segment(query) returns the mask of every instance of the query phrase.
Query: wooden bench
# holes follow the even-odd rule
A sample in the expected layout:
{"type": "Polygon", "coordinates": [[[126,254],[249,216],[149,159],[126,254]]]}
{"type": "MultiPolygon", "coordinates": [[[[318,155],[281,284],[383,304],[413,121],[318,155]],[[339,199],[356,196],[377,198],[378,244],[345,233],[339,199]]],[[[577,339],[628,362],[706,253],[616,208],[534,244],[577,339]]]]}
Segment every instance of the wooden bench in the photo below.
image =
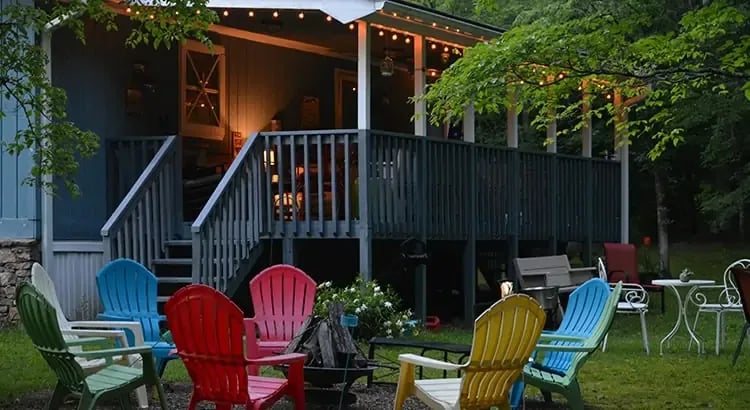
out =
{"type": "Polygon", "coordinates": [[[567,255],[557,255],[553,256],[549,256],[522,258],[515,258],[514,261],[518,283],[521,288],[525,288],[543,286],[557,287],[560,293],[567,293],[571,292],[580,285],[596,275],[596,267],[571,268],[567,255]]]}

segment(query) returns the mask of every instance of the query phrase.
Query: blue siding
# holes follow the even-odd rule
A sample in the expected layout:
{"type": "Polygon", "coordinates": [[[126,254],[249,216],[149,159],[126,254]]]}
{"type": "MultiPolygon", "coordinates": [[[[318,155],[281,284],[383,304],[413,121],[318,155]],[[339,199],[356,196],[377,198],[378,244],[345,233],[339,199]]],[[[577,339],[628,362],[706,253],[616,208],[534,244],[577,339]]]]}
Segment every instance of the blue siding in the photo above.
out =
{"type": "MultiPolygon", "coordinates": [[[[0,149],[0,238],[39,238],[39,224],[38,189],[21,183],[29,175],[33,164],[33,159],[31,153],[27,151],[22,153],[18,156],[12,155],[0,149]]],[[[0,96],[0,110],[5,115],[0,120],[0,141],[7,143],[12,142],[19,131],[25,130],[28,126],[28,119],[18,104],[14,99],[5,99],[0,96]]],[[[0,0],[0,9],[16,1],[18,0],[0,0]]],[[[33,41],[33,36],[29,39],[33,41]]]]}
{"type": "Polygon", "coordinates": [[[101,139],[99,152],[91,158],[80,161],[79,175],[75,178],[82,191],[80,198],[72,198],[62,186],[54,204],[54,240],[101,240],[100,229],[108,217],[107,206],[107,176],[105,140],[139,135],[146,136],[175,134],[177,130],[177,56],[175,47],[168,51],[162,48],[157,51],[147,47],[131,49],[124,45],[128,31],[126,19],[119,18],[120,31],[107,33],[100,25],[86,24],[86,45],[81,44],[67,29],[56,32],[52,40],[53,83],[67,91],[69,119],[83,129],[94,131],[101,139]],[[134,63],[144,63],[155,86],[155,93],[144,99],[144,115],[127,115],[126,110],[126,93],[134,63]]]}

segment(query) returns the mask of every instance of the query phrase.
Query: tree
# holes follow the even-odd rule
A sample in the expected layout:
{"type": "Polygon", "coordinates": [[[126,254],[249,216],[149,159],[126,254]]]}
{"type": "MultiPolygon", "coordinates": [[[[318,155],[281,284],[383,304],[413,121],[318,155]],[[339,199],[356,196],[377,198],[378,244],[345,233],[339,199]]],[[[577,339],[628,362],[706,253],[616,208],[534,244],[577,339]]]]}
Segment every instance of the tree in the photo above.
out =
{"type": "MultiPolygon", "coordinates": [[[[554,117],[558,123],[558,135],[567,135],[579,130],[589,117],[607,118],[610,125],[616,117],[629,119],[619,123],[620,143],[629,144],[635,140],[648,141],[642,166],[649,167],[655,179],[660,238],[666,248],[668,223],[665,182],[669,161],[659,160],[669,147],[677,146],[685,140],[687,126],[684,120],[695,108],[694,103],[708,96],[723,98],[733,90],[743,90],[746,99],[750,99],[750,6],[747,2],[726,0],[698,3],[688,0],[554,0],[545,5],[534,4],[516,17],[501,38],[467,49],[463,58],[450,67],[425,95],[433,122],[459,119],[466,104],[473,103],[478,113],[499,113],[509,105],[512,94],[520,104],[519,109],[534,114],[533,124],[541,129],[554,117]],[[624,101],[645,95],[644,101],[634,105],[615,105],[615,100],[624,101]],[[584,103],[594,107],[585,114],[581,111],[584,103]],[[619,92],[623,100],[613,98],[619,92]]],[[[477,0],[477,13],[497,14],[501,9],[495,0],[477,0]]],[[[508,15],[500,15],[494,21],[509,21],[508,15]]],[[[661,266],[668,267],[664,251],[661,266]]]]}
{"type": "Polygon", "coordinates": [[[148,2],[135,1],[116,6],[102,0],[54,0],[35,4],[30,2],[10,4],[0,8],[0,43],[2,47],[0,54],[0,102],[4,99],[10,103],[0,105],[0,119],[17,110],[22,111],[27,123],[15,136],[13,140],[0,145],[0,150],[16,155],[26,150],[32,150],[35,164],[24,182],[28,184],[38,184],[47,190],[54,191],[54,184],[42,181],[41,176],[46,175],[62,178],[71,194],[77,195],[79,190],[73,178],[78,170],[78,159],[92,156],[98,150],[98,137],[93,133],[81,129],[66,119],[66,96],[63,90],[52,85],[47,72],[48,57],[40,44],[34,39],[41,34],[56,28],[72,30],[81,41],[85,43],[84,22],[89,19],[106,26],[107,30],[117,30],[116,16],[119,12],[128,16],[133,23],[126,41],[128,47],[143,45],[167,48],[187,38],[195,38],[210,45],[206,32],[210,24],[218,20],[216,13],[207,8],[207,0],[161,0],[158,7],[147,6],[148,2]]]}

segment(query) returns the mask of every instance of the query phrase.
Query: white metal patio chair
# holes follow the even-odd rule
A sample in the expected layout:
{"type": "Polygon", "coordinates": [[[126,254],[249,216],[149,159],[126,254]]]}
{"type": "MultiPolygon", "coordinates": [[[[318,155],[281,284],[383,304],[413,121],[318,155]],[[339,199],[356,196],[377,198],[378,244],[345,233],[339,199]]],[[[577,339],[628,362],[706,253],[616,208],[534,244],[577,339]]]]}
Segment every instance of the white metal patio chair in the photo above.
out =
{"type": "MultiPolygon", "coordinates": [[[[735,267],[745,269],[750,268],[750,259],[741,259],[731,263],[725,270],[723,276],[723,284],[701,286],[689,294],[688,298],[697,308],[693,325],[693,329],[695,329],[701,313],[712,313],[716,314],[716,342],[715,352],[718,355],[726,337],[726,326],[724,316],[725,313],[736,313],[743,314],[743,309],[740,294],[732,276],[731,269],[735,267]],[[706,295],[706,291],[720,291],[715,303],[709,303],[710,297],[706,295]]],[[[691,338],[688,349],[692,347],[693,341],[691,338]]]]}
{"type": "MultiPolygon", "coordinates": [[[[65,341],[71,341],[83,337],[99,337],[117,340],[122,347],[144,346],[143,332],[139,322],[119,321],[68,321],[64,314],[56,293],[54,282],[44,268],[35,262],[32,266],[32,284],[52,306],[56,312],[59,325],[65,341]],[[134,346],[129,346],[124,329],[127,329],[133,333],[135,342],[134,346]]],[[[108,366],[107,359],[102,358],[88,359],[81,357],[74,358],[86,373],[94,373],[108,366]]],[[[139,368],[143,367],[139,355],[130,355],[126,357],[117,356],[112,358],[114,362],[139,368]]],[[[140,408],[149,408],[146,387],[141,387],[136,390],[136,394],[140,408]]],[[[70,351],[81,350],[79,346],[71,346],[70,351]]]]}
{"type": "MultiPolygon", "coordinates": [[[[646,320],[646,314],[648,311],[648,306],[649,298],[648,293],[641,285],[634,283],[623,283],[622,288],[621,299],[618,303],[616,313],[625,314],[638,314],[640,318],[643,345],[647,354],[650,354],[646,320]]],[[[602,258],[598,258],[597,265],[600,279],[608,282],[606,267],[602,258]]],[[[605,352],[608,340],[608,333],[602,343],[602,352],[605,352]]],[[[614,288],[615,284],[610,283],[610,287],[614,288]]]]}

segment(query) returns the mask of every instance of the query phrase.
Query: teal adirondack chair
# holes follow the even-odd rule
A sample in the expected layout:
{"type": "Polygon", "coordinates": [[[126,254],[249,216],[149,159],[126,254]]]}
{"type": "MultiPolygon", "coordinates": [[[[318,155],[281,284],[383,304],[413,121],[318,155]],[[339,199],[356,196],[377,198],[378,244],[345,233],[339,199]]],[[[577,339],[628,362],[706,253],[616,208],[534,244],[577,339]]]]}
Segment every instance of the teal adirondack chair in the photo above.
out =
{"type": "MultiPolygon", "coordinates": [[[[178,359],[177,355],[171,353],[175,348],[174,344],[162,337],[159,324],[166,321],[166,317],[157,312],[157,289],[158,281],[154,274],[141,264],[131,259],[118,259],[107,264],[97,274],[96,282],[101,302],[105,310],[97,316],[100,320],[115,321],[139,321],[142,327],[145,344],[153,348],[153,353],[157,363],[157,372],[161,377],[169,360],[178,359]]],[[[129,331],[128,336],[130,345],[134,344],[133,335],[129,331]]]]}
{"type": "Polygon", "coordinates": [[[598,278],[590,280],[572,294],[568,309],[564,317],[560,329],[554,332],[543,333],[537,346],[537,352],[546,352],[541,363],[533,362],[525,367],[523,377],[525,383],[538,387],[544,393],[546,401],[550,401],[552,392],[563,394],[567,398],[569,407],[574,410],[583,410],[584,406],[577,377],[578,372],[590,355],[599,348],[612,323],[622,289],[621,281],[609,292],[609,284],[598,278]]]}
{"type": "Polygon", "coordinates": [[[22,323],[33,344],[57,376],[58,381],[47,408],[53,410],[59,408],[67,396],[74,395],[80,398],[78,409],[93,410],[100,399],[118,398],[122,409],[129,409],[128,396],[130,392],[147,384],[155,385],[162,410],[167,408],[164,393],[154,366],[151,347],[145,346],[97,350],[86,350],[71,351],[69,347],[106,343],[106,338],[83,338],[67,341],[64,338],[57,320],[57,312],[52,306],[31,283],[26,282],[19,286],[16,293],[16,302],[22,323]],[[100,358],[106,360],[107,364],[92,374],[87,375],[75,357],[90,359],[100,358]],[[114,364],[112,358],[116,356],[125,356],[139,353],[143,361],[143,368],[138,368],[114,364]]]}

